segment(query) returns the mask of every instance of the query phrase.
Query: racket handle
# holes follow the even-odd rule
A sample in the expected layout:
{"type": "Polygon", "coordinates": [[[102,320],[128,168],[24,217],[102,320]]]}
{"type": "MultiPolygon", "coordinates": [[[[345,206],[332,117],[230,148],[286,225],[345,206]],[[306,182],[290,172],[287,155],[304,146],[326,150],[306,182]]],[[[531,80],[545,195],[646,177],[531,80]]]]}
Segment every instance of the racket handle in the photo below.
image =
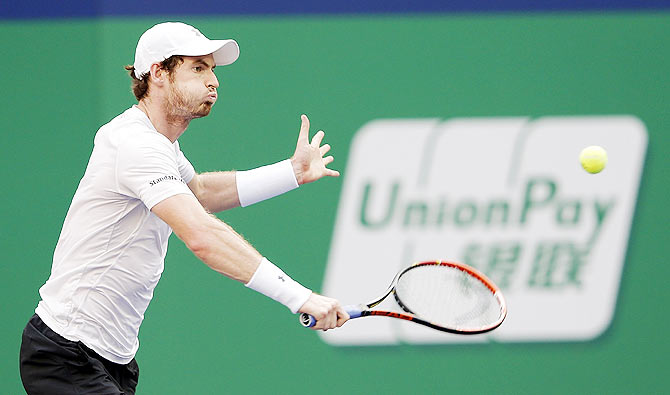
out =
{"type": "MultiPolygon", "coordinates": [[[[316,325],[316,319],[312,315],[305,313],[301,313],[299,317],[300,323],[305,327],[310,328],[316,325]]],[[[363,310],[360,305],[348,305],[343,307],[345,311],[349,314],[350,318],[357,318],[361,316],[363,310]]]]}

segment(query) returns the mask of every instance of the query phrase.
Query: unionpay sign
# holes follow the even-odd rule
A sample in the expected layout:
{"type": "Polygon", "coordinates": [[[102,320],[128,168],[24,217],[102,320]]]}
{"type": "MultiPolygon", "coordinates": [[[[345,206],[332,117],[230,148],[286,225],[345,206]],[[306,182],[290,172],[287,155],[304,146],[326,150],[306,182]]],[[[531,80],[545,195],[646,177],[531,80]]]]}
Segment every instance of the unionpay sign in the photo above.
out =
{"type": "Polygon", "coordinates": [[[343,328],[321,334],[324,341],[334,345],[476,342],[488,341],[573,341],[594,339],[607,328],[613,317],[647,144],[647,132],[642,122],[633,116],[596,116],[588,117],[496,118],[374,120],[360,128],[352,143],[322,292],[340,299],[344,304],[366,302],[384,291],[398,270],[420,260],[457,260],[482,270],[503,289],[509,308],[508,318],[499,329],[485,335],[463,336],[446,334],[397,320],[370,318],[349,321],[343,328]],[[606,149],[610,160],[605,170],[595,176],[584,171],[579,164],[579,152],[588,145],[600,145],[606,149]]]}

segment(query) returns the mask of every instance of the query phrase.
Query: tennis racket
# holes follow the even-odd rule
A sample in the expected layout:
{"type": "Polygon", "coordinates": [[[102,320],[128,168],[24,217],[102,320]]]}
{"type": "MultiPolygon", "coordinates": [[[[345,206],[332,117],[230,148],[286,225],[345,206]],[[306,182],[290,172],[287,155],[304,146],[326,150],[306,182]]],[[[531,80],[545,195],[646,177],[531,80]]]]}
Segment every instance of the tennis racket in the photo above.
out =
{"type": "MultiPolygon", "coordinates": [[[[407,320],[441,331],[459,334],[478,334],[490,331],[500,326],[507,315],[506,303],[501,291],[492,281],[472,267],[460,263],[443,261],[417,263],[402,270],[397,274],[389,287],[381,297],[366,304],[343,306],[351,318],[374,316],[381,316],[407,320]],[[402,312],[379,310],[374,309],[392,293],[402,312]]],[[[313,327],[316,323],[315,317],[303,312],[299,318],[302,325],[306,327],[313,327]]]]}

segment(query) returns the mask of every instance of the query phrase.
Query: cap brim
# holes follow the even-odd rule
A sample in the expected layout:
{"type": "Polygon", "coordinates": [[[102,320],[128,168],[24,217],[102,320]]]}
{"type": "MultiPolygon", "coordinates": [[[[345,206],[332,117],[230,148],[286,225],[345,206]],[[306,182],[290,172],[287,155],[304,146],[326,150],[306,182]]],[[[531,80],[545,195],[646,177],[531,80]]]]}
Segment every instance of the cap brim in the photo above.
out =
{"type": "Polygon", "coordinates": [[[236,61],[239,56],[239,47],[236,41],[231,39],[232,40],[207,40],[191,43],[188,47],[178,51],[173,55],[192,56],[202,56],[212,54],[216,65],[219,66],[229,65],[236,61]]]}

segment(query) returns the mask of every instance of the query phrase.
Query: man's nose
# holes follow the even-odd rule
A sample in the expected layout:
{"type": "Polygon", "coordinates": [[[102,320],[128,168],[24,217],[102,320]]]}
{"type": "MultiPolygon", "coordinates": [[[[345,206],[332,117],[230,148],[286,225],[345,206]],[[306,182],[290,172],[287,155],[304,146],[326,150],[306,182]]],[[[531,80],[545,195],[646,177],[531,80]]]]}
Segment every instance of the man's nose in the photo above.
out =
{"type": "Polygon", "coordinates": [[[216,76],[212,71],[207,85],[209,87],[217,88],[219,87],[219,83],[218,80],[216,76]]]}

